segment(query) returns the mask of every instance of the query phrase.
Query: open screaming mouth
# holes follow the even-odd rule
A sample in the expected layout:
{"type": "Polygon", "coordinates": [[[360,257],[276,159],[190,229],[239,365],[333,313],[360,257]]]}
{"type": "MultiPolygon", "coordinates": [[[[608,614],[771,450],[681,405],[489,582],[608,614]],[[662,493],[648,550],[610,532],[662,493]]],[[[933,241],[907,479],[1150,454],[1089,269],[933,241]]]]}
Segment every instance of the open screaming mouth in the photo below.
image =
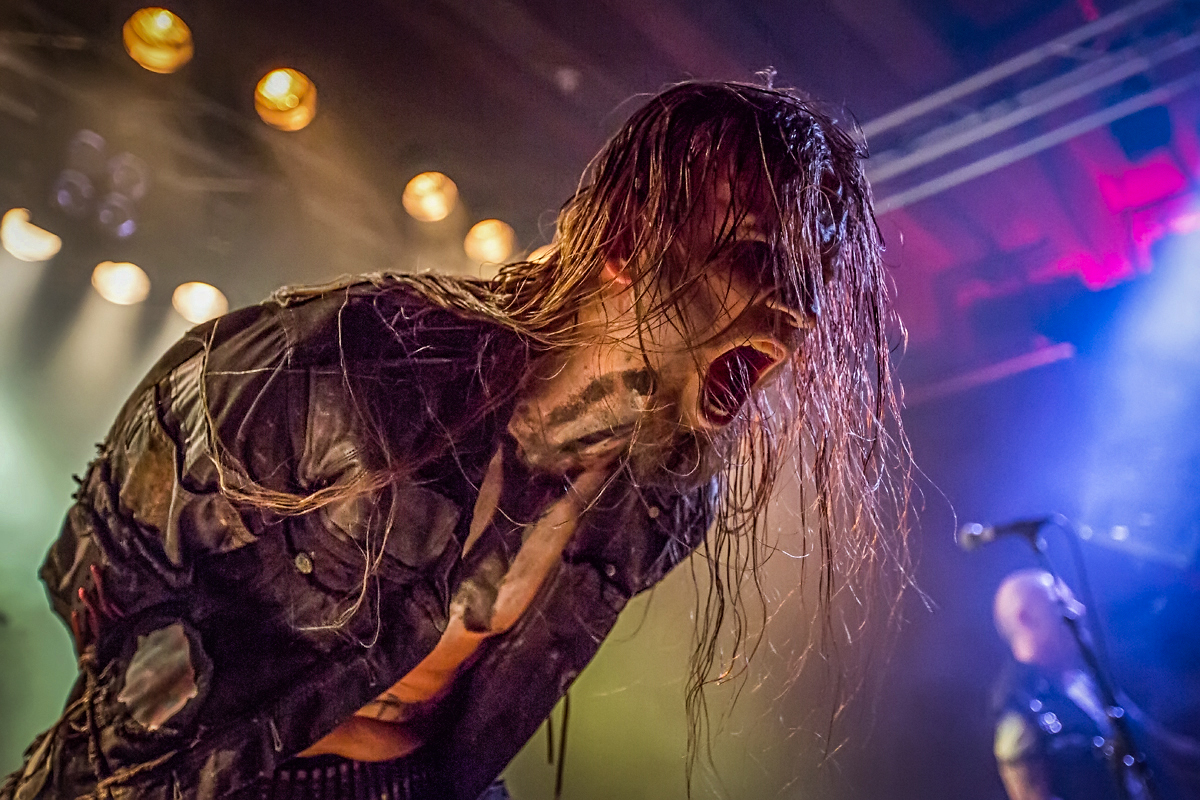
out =
{"type": "Polygon", "coordinates": [[[703,415],[709,423],[722,426],[732,421],[749,397],[754,387],[768,370],[780,361],[778,357],[750,345],[743,345],[725,352],[710,365],[702,387],[700,407],[703,415]]]}

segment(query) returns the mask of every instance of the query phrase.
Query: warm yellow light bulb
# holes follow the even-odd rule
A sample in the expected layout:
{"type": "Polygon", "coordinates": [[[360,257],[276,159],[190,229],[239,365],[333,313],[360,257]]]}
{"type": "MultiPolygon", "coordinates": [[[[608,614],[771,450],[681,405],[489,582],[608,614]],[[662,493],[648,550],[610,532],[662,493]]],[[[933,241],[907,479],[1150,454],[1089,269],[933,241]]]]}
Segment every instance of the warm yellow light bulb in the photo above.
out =
{"type": "Polygon", "coordinates": [[[416,176],[409,181],[402,196],[402,202],[407,212],[416,219],[425,222],[435,222],[445,219],[455,207],[458,196],[457,187],[451,179],[439,172],[425,172],[416,176]]]}
{"type": "Polygon", "coordinates": [[[106,300],[118,305],[131,305],[144,301],[149,294],[150,280],[144,271],[132,263],[106,261],[97,265],[92,274],[92,284],[96,291],[106,300]]]}
{"type": "Polygon", "coordinates": [[[173,293],[172,305],[180,315],[193,324],[199,324],[224,314],[228,311],[228,301],[222,292],[212,285],[202,282],[194,281],[179,285],[173,293]]]}
{"type": "Polygon", "coordinates": [[[291,68],[282,68],[271,71],[259,81],[255,94],[255,107],[260,116],[267,124],[285,131],[296,131],[306,126],[315,117],[317,92],[315,86],[307,76],[291,68]]]}
{"type": "Polygon", "coordinates": [[[541,263],[547,260],[553,251],[555,246],[552,244],[547,244],[538,247],[528,255],[527,260],[531,262],[541,263]]]}
{"type": "Polygon", "coordinates": [[[294,82],[287,70],[281,69],[271,72],[263,83],[263,94],[269,100],[280,105],[285,105],[285,98],[295,96],[288,93],[294,82]]]}
{"type": "Polygon", "coordinates": [[[122,34],[125,49],[132,59],[145,69],[158,73],[172,73],[188,62],[195,53],[190,29],[177,15],[164,8],[150,7],[135,11],[124,24],[122,34]]]}
{"type": "Polygon", "coordinates": [[[31,223],[28,209],[14,208],[5,213],[0,222],[0,245],[17,259],[29,262],[45,261],[54,256],[61,248],[61,239],[56,235],[31,223]]]}
{"type": "Polygon", "coordinates": [[[515,234],[511,226],[497,219],[488,219],[475,224],[468,232],[464,241],[464,248],[467,254],[472,260],[482,263],[501,263],[510,257],[515,247],[515,234]]]}

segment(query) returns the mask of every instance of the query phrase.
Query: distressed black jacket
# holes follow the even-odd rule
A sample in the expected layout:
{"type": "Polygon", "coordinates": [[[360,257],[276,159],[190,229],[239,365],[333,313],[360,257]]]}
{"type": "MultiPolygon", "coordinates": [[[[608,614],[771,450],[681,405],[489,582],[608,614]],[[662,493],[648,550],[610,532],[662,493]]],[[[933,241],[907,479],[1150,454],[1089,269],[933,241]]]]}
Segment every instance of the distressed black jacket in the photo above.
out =
{"type": "MultiPolygon", "coordinates": [[[[25,766],[0,792],[21,799],[109,794],[141,800],[216,800],[272,774],[279,763],[305,749],[412,669],[437,643],[462,572],[461,555],[479,487],[491,458],[503,445],[518,383],[534,355],[527,341],[496,325],[437,308],[398,280],[351,285],[313,298],[266,302],[194,329],[161,360],[128,401],[86,475],[41,573],[57,613],[67,620],[84,602],[119,611],[103,619],[99,639],[81,654],[81,676],[61,721],[30,747],[25,766]],[[216,454],[245,473],[227,472],[227,484],[304,496],[374,470],[405,466],[410,477],[306,513],[273,512],[219,490],[216,454]],[[368,577],[366,553],[382,553],[368,577]]],[[[514,629],[489,641],[479,659],[458,681],[428,744],[461,800],[474,800],[527,741],[594,654],[630,596],[653,585],[699,543],[711,520],[712,492],[644,488],[619,478],[587,512],[555,571],[514,629]]]]}
{"type": "MultiPolygon", "coordinates": [[[[995,718],[995,754],[998,762],[1029,763],[1043,771],[1053,796],[1065,800],[1118,800],[1148,796],[1139,775],[1121,762],[1122,754],[1117,750],[1111,723],[1100,724],[1061,686],[1061,680],[1035,667],[1008,660],[993,689],[992,705],[995,718]]],[[[1144,715],[1127,696],[1117,693],[1134,745],[1146,755],[1155,800],[1174,800],[1185,796],[1173,775],[1172,765],[1154,745],[1162,743],[1150,735],[1144,715]]],[[[1101,703],[1093,686],[1094,702],[1101,703]]]]}

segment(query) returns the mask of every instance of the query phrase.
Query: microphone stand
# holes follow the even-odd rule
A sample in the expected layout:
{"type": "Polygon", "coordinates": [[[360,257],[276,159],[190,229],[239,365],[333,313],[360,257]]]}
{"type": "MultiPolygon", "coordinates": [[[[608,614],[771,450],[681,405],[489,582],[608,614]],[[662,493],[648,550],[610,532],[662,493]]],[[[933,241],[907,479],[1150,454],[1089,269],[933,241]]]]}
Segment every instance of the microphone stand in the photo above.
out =
{"type": "MultiPolygon", "coordinates": [[[[1092,679],[1100,694],[1112,731],[1112,742],[1105,745],[1105,754],[1121,797],[1134,800],[1124,779],[1124,771],[1129,770],[1141,783],[1149,800],[1159,800],[1144,753],[1136,747],[1125,709],[1118,701],[1114,684],[1101,663],[1077,611],[1071,608],[1056,590],[1055,598],[1062,616],[1074,639],[1092,679]]],[[[1047,542],[1039,534],[1027,538],[1034,550],[1040,567],[1052,576],[1057,584],[1062,581],[1047,553],[1047,542]]],[[[1070,536],[1075,536],[1074,524],[1061,515],[1056,514],[1042,525],[1042,530],[1051,523],[1070,536]]]]}

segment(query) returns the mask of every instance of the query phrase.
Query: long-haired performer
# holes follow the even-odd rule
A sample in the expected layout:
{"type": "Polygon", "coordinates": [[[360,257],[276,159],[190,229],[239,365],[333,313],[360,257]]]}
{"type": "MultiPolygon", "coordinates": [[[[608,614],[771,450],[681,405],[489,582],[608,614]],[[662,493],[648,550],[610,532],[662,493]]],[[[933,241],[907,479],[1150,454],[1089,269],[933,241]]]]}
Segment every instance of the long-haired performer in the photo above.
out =
{"type": "Polygon", "coordinates": [[[290,290],[194,329],[161,360],[129,399],[86,475],[42,573],[55,608],[77,635],[80,676],[60,721],[35,742],[0,798],[137,798],[474,799],[490,785],[588,663],[627,602],[700,547],[711,579],[700,595],[688,703],[694,731],[704,718],[703,689],[719,667],[715,637],[738,609],[738,586],[760,566],[763,518],[775,479],[792,452],[805,453],[805,523],[823,560],[821,588],[826,597],[843,575],[901,554],[908,464],[890,366],[888,289],[860,149],[830,118],[790,92],[732,83],[684,83],[651,98],[604,148],[559,216],[553,254],[545,261],[510,264],[492,282],[420,274],[369,276],[315,289],[290,290]]]}

